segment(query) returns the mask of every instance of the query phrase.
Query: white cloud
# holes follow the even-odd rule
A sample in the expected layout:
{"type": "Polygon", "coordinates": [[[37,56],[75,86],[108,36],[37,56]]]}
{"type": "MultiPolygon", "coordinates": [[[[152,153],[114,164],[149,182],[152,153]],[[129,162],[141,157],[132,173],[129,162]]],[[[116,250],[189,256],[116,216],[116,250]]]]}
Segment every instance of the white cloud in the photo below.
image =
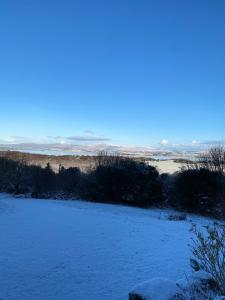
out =
{"type": "Polygon", "coordinates": [[[168,145],[168,140],[164,139],[163,138],[160,142],[161,145],[168,145]]]}
{"type": "Polygon", "coordinates": [[[50,142],[58,143],[63,144],[70,143],[89,142],[93,143],[94,142],[107,142],[111,141],[111,138],[106,137],[102,136],[96,136],[94,132],[90,130],[85,130],[86,133],[82,135],[66,136],[47,136],[47,140],[50,142]]]}
{"type": "Polygon", "coordinates": [[[6,137],[0,140],[4,141],[2,142],[4,143],[8,143],[13,144],[13,143],[17,144],[20,143],[29,142],[33,140],[31,137],[15,136],[9,136],[7,137],[6,137]]]}
{"type": "Polygon", "coordinates": [[[98,136],[85,135],[83,136],[74,136],[66,137],[67,140],[75,142],[104,142],[111,141],[111,139],[110,138],[98,136]]]}
{"type": "Polygon", "coordinates": [[[200,143],[196,140],[192,140],[192,144],[195,145],[200,143]]]}

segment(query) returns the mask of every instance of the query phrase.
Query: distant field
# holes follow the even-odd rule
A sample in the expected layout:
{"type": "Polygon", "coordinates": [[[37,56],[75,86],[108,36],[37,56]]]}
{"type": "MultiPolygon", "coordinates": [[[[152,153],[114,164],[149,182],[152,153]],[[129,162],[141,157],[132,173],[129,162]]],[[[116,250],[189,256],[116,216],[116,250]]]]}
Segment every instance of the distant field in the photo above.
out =
{"type": "Polygon", "coordinates": [[[94,162],[94,157],[90,156],[74,156],[70,155],[58,156],[53,155],[37,154],[27,153],[16,151],[0,151],[0,157],[4,157],[15,160],[22,160],[26,161],[27,164],[32,165],[30,164],[39,165],[45,167],[47,163],[50,163],[54,171],[58,171],[60,164],[64,166],[66,168],[73,167],[77,167],[84,171],[85,170],[90,167],[93,166],[94,162]]]}
{"type": "Polygon", "coordinates": [[[183,163],[177,162],[173,160],[161,160],[157,161],[153,161],[148,163],[156,167],[160,173],[169,173],[171,174],[180,170],[180,168],[185,164],[183,163]]]}
{"type": "MultiPolygon", "coordinates": [[[[23,160],[27,162],[30,166],[31,164],[38,165],[45,167],[47,163],[50,163],[54,171],[57,172],[61,164],[66,168],[73,167],[77,167],[84,171],[94,166],[95,162],[95,156],[89,156],[67,155],[63,155],[61,156],[41,154],[26,153],[17,151],[0,151],[0,157],[4,157],[9,158],[15,160],[23,160]]],[[[182,167],[183,163],[176,161],[172,159],[164,160],[157,160],[145,159],[144,157],[134,158],[138,160],[147,161],[151,165],[156,166],[160,173],[173,173],[177,171],[182,167]]]]}

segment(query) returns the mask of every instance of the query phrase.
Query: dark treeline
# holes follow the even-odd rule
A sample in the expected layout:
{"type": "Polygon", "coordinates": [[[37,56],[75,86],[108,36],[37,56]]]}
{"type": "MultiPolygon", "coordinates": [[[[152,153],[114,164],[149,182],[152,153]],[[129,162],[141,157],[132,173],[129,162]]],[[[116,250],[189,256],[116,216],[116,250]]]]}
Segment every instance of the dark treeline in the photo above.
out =
{"type": "Polygon", "coordinates": [[[181,210],[224,218],[225,216],[225,178],[224,174],[225,166],[225,149],[222,147],[214,147],[205,154],[201,156],[197,162],[193,163],[187,162],[183,169],[173,175],[165,174],[160,175],[156,168],[145,163],[126,157],[108,155],[104,153],[100,154],[96,157],[94,167],[92,167],[86,172],[81,172],[79,168],[73,167],[65,169],[61,164],[57,173],[53,171],[49,162],[44,168],[39,166],[28,165],[24,159],[13,157],[15,159],[0,157],[0,191],[7,192],[19,195],[26,195],[35,198],[79,199],[84,199],[92,201],[108,203],[118,203],[142,207],[159,206],[167,206],[174,207],[181,210]]]}
{"type": "Polygon", "coordinates": [[[79,168],[73,167],[65,169],[61,164],[57,173],[53,171],[49,162],[44,169],[40,166],[28,165],[25,160],[17,159],[0,158],[0,191],[16,194],[28,195],[35,198],[67,198],[72,199],[81,198],[96,201],[114,203],[122,203],[130,205],[147,206],[157,203],[162,197],[162,188],[159,174],[155,168],[144,163],[135,161],[135,160],[118,156],[109,156],[105,154],[101,154],[95,158],[95,166],[91,168],[86,172],[81,172],[79,168]]]}

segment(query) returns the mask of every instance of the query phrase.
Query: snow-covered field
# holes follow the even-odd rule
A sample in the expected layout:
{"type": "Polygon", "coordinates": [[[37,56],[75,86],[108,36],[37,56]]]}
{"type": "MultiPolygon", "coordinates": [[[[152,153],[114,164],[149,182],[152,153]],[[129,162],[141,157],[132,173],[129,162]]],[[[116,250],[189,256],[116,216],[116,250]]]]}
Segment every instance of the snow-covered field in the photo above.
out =
{"type": "Polygon", "coordinates": [[[0,194],[0,299],[9,300],[75,299],[80,300],[123,300],[127,299],[128,292],[137,284],[157,276],[162,276],[175,280],[183,277],[185,272],[190,272],[189,263],[190,251],[188,245],[191,235],[190,229],[191,225],[190,218],[199,224],[207,223],[208,219],[191,217],[186,221],[168,221],[167,217],[170,211],[150,210],[77,201],[67,201],[24,199],[16,199],[4,194],[0,194]]]}
{"type": "Polygon", "coordinates": [[[154,166],[158,169],[159,173],[167,173],[172,174],[176,172],[180,171],[180,170],[184,165],[185,164],[175,162],[172,160],[161,160],[157,161],[152,161],[148,163],[153,166],[154,166]]]}

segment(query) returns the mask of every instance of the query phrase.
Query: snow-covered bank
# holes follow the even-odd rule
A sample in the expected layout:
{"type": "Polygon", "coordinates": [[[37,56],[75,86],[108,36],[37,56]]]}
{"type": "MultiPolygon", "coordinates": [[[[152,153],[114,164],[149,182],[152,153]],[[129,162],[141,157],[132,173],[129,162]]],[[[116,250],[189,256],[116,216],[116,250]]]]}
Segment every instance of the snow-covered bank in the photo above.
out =
{"type": "MultiPolygon", "coordinates": [[[[188,246],[191,235],[190,229],[191,225],[190,221],[170,221],[166,219],[170,211],[150,210],[77,201],[40,200],[32,199],[14,199],[8,195],[0,194],[0,299],[15,300],[69,299],[108,300],[127,300],[128,293],[135,284],[163,275],[172,280],[177,280],[184,276],[184,272],[190,272],[189,264],[190,250],[188,246]]],[[[195,218],[195,223],[204,224],[209,220],[202,218],[195,218]]]]}

